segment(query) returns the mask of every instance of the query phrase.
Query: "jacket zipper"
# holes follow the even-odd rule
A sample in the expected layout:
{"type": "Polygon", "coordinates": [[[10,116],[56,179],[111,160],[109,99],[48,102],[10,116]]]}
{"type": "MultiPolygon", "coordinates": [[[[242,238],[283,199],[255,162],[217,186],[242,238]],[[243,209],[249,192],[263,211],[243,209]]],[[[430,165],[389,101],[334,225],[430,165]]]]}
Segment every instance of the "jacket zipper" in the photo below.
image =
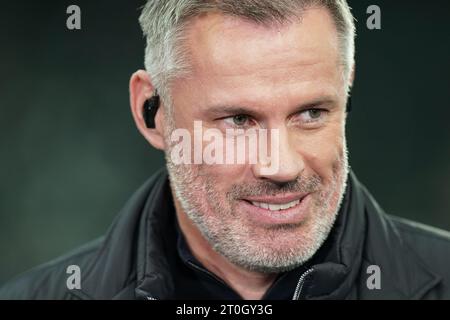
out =
{"type": "MultiPolygon", "coordinates": [[[[295,300],[299,300],[300,295],[302,291],[303,287],[305,281],[307,276],[311,274],[314,270],[313,268],[310,268],[301,275],[298,282],[292,299],[295,300]]],[[[216,276],[212,273],[204,269],[199,267],[190,261],[188,261],[189,265],[198,270],[207,274],[220,282],[226,286],[225,282],[216,276]]]]}
{"type": "Polygon", "coordinates": [[[314,269],[312,268],[310,268],[301,275],[299,279],[293,296],[292,300],[299,300],[299,298],[301,294],[306,277],[314,271],[314,269]]]}
{"type": "MultiPolygon", "coordinates": [[[[303,287],[306,277],[314,271],[314,269],[310,268],[301,275],[298,281],[292,300],[299,300],[300,295],[302,291],[303,287]]],[[[199,267],[192,263],[192,262],[188,261],[189,265],[194,268],[202,272],[207,274],[220,282],[224,284],[224,282],[213,274],[199,267]]],[[[158,299],[148,296],[147,295],[147,300],[158,300],[158,299]]]]}

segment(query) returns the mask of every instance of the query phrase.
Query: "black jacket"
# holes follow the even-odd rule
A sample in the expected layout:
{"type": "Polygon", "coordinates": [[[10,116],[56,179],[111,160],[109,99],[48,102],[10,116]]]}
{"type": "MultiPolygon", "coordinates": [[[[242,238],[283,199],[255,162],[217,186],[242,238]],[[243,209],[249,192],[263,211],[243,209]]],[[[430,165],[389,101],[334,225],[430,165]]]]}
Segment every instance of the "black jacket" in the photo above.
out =
{"type": "MultiPolygon", "coordinates": [[[[433,228],[386,215],[362,184],[351,173],[344,201],[337,220],[326,242],[308,264],[307,271],[299,278],[293,298],[298,299],[450,299],[450,233],[433,228]],[[367,267],[377,265],[380,271],[380,289],[370,288],[372,269],[367,267]]],[[[176,254],[173,229],[174,217],[168,213],[173,207],[166,170],[161,170],[146,182],[126,204],[105,236],[63,257],[34,269],[3,286],[0,290],[0,299],[174,299],[174,277],[171,265],[176,254]],[[66,281],[70,274],[66,273],[68,265],[78,265],[81,270],[81,289],[67,289],[66,281]]]]}

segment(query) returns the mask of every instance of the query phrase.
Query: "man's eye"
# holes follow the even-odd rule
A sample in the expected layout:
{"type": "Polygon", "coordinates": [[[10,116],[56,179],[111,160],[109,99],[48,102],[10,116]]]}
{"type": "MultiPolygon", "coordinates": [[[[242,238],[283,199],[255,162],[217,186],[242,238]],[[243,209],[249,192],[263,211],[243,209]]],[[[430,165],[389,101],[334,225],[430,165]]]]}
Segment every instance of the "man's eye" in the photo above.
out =
{"type": "Polygon", "coordinates": [[[251,120],[251,118],[250,117],[246,115],[241,114],[239,115],[232,116],[224,119],[226,123],[232,126],[241,127],[246,126],[251,120]]]}
{"type": "Polygon", "coordinates": [[[314,108],[313,109],[309,109],[302,112],[301,115],[302,121],[307,122],[312,122],[320,120],[323,116],[326,110],[314,108]]]}

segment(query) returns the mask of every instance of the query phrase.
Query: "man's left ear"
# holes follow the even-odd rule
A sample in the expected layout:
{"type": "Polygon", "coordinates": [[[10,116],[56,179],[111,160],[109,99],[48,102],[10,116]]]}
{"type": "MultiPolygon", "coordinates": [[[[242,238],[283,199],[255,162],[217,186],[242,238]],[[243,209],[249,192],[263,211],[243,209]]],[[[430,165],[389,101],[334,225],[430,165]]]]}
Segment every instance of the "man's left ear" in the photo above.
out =
{"type": "MultiPolygon", "coordinates": [[[[150,77],[147,72],[143,70],[139,70],[132,75],[129,83],[130,97],[130,105],[133,118],[138,129],[147,141],[154,147],[161,150],[165,149],[163,130],[163,109],[160,105],[153,114],[154,116],[154,127],[152,126],[148,127],[147,125],[150,121],[146,121],[144,114],[144,107],[148,106],[149,100],[155,97],[156,88],[153,85],[150,77]]],[[[157,102],[161,104],[161,101],[157,102]]]]}
{"type": "Polygon", "coordinates": [[[355,66],[353,66],[350,76],[349,81],[349,91],[347,101],[346,111],[347,113],[351,112],[352,108],[352,99],[351,90],[353,86],[355,75],[355,66]]]}
{"type": "Polygon", "coordinates": [[[349,88],[351,89],[353,86],[355,78],[355,70],[356,66],[354,65],[353,65],[350,75],[348,82],[349,80],[349,88]]]}

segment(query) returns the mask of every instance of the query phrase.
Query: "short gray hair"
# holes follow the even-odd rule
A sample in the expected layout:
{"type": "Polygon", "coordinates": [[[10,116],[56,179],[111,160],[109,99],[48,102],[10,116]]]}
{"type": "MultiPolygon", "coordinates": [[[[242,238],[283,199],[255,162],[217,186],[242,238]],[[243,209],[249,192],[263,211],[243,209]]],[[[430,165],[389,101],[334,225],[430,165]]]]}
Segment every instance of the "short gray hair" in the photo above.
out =
{"type": "Polygon", "coordinates": [[[288,21],[292,17],[297,17],[304,9],[312,7],[324,7],[328,9],[333,19],[338,33],[340,53],[340,62],[344,67],[344,81],[350,85],[350,76],[354,63],[354,47],[355,29],[354,20],[346,0],[148,0],[144,7],[140,16],[139,21],[147,42],[145,54],[145,68],[151,76],[153,85],[157,88],[162,98],[166,103],[170,105],[170,82],[176,77],[187,70],[186,51],[181,44],[184,36],[184,26],[193,18],[205,12],[218,12],[227,15],[239,17],[262,24],[277,22],[282,23],[288,21]]]}

